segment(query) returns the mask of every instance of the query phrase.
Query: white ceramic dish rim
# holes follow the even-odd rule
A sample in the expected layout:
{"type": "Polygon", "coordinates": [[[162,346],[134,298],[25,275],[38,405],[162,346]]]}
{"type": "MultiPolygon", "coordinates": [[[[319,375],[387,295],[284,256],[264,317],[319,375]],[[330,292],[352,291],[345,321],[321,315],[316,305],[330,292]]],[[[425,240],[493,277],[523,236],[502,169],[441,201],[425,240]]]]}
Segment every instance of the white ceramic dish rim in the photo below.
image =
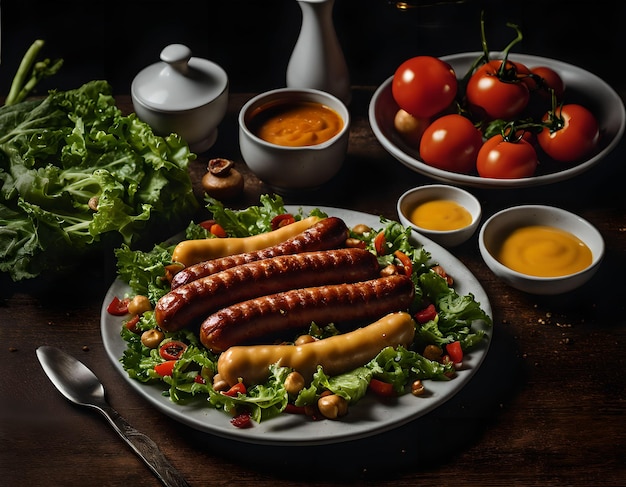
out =
{"type": "Polygon", "coordinates": [[[351,121],[350,113],[344,103],[332,94],[320,90],[303,88],[279,88],[256,95],[244,104],[239,113],[238,118],[239,127],[244,133],[258,144],[262,146],[276,150],[284,150],[288,152],[303,151],[315,151],[324,149],[333,144],[338,140],[346,136],[350,129],[351,121]],[[273,102],[288,101],[296,100],[303,101],[307,101],[312,99],[327,106],[337,112],[343,120],[344,124],[340,131],[328,140],[318,144],[307,146],[286,146],[270,143],[256,136],[253,132],[249,130],[246,118],[248,114],[253,108],[257,108],[273,102]],[[331,105],[320,100],[332,101],[331,105]],[[334,108],[333,104],[340,108],[334,108]]]}
{"type": "MultiPolygon", "coordinates": [[[[421,233],[426,233],[435,236],[450,236],[465,231],[472,227],[477,227],[482,217],[482,208],[480,203],[474,195],[464,189],[449,185],[441,184],[430,184],[409,189],[398,198],[397,209],[398,216],[402,215],[413,229],[421,233]],[[462,195],[462,198],[472,201],[473,206],[463,205],[467,211],[471,214],[472,222],[465,227],[454,230],[434,230],[421,227],[411,222],[409,216],[404,212],[403,203],[415,193],[422,190],[428,190],[433,189],[433,192],[440,191],[439,196],[446,199],[455,199],[447,195],[462,195]]],[[[458,202],[460,198],[454,200],[458,202]]]]}
{"type": "MultiPolygon", "coordinates": [[[[101,331],[104,347],[113,365],[133,391],[139,394],[153,407],[176,421],[203,432],[248,443],[272,445],[313,445],[337,443],[375,435],[398,427],[422,416],[442,405],[467,385],[484,360],[491,344],[492,328],[484,324],[478,324],[488,338],[486,344],[464,356],[464,365],[452,381],[427,381],[428,395],[416,398],[410,394],[400,397],[393,403],[387,403],[367,397],[351,409],[351,413],[340,421],[312,421],[299,415],[285,415],[242,430],[231,425],[227,414],[204,406],[175,404],[162,395],[162,386],[146,385],[128,377],[119,360],[125,349],[125,344],[119,334],[124,317],[115,317],[106,312],[106,308],[114,296],[122,296],[129,288],[121,281],[115,280],[104,297],[101,313],[101,331]]],[[[454,276],[456,290],[460,294],[472,293],[488,316],[492,316],[491,304],[481,284],[463,263],[442,247],[427,238],[415,234],[415,238],[431,253],[432,257],[454,276]]],[[[363,222],[374,229],[381,225],[380,217],[356,211],[320,206],[299,206],[289,205],[287,210],[308,212],[316,207],[328,214],[342,218],[350,227],[363,222]]]]}
{"type": "MultiPolygon", "coordinates": [[[[479,232],[479,245],[481,253],[490,257],[490,261],[489,265],[494,267],[502,274],[509,274],[517,280],[524,279],[531,282],[541,283],[566,281],[586,273],[598,267],[601,263],[604,257],[605,247],[604,239],[598,229],[588,221],[580,216],[561,208],[545,205],[520,205],[504,209],[494,214],[485,221],[479,232]],[[501,263],[492,253],[485,243],[485,233],[487,232],[489,225],[506,213],[517,212],[528,214],[533,211],[548,214],[556,214],[570,221],[577,221],[579,226],[585,227],[597,244],[597,250],[592,251],[592,263],[587,267],[577,272],[557,277],[544,277],[525,274],[514,270],[501,263]]],[[[572,232],[571,227],[552,223],[558,228],[572,232]]],[[[577,233],[573,233],[587,245],[591,239],[584,239],[577,233]]],[[[515,228],[516,224],[511,224],[506,227],[515,228]]]]}
{"type": "MultiPolygon", "coordinates": [[[[379,99],[390,90],[393,75],[386,79],[377,89],[372,97],[368,111],[370,125],[377,139],[392,156],[409,168],[419,173],[441,181],[481,188],[518,188],[544,185],[567,180],[584,172],[596,165],[620,143],[626,127],[626,111],[623,101],[613,88],[597,76],[579,67],[560,61],[539,56],[511,53],[509,59],[524,63],[529,67],[548,66],[557,70],[564,78],[566,86],[576,80],[586,79],[586,85],[590,82],[599,87],[609,101],[606,105],[612,105],[614,112],[612,116],[616,118],[617,129],[614,137],[600,152],[585,161],[561,171],[526,178],[506,179],[489,178],[455,173],[430,166],[417,159],[393,141],[388,134],[389,129],[379,125],[379,99]]],[[[453,65],[462,62],[472,62],[482,53],[478,52],[469,52],[444,56],[440,58],[453,65]]],[[[494,52],[491,57],[496,59],[500,53],[494,52]]],[[[466,73],[456,73],[461,76],[466,73]]]]}

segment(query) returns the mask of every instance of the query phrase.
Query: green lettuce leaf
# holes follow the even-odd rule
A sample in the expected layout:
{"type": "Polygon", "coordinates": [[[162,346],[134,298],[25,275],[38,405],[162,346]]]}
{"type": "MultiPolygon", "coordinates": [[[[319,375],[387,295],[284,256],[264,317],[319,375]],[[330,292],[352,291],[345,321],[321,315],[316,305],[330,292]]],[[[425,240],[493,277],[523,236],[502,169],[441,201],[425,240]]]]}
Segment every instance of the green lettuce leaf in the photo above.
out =
{"type": "Polygon", "coordinates": [[[4,244],[0,259],[0,271],[8,273],[14,281],[36,277],[42,274],[74,268],[89,252],[123,243],[132,246],[157,229],[169,232],[184,226],[198,207],[187,170],[189,162],[195,158],[184,141],[175,134],[164,137],[156,136],[148,125],[140,121],[134,113],[124,117],[116,106],[108,82],[96,80],[85,84],[77,89],[63,92],[52,91],[42,100],[29,100],[0,108],[0,206],[0,239],[4,244]]]}

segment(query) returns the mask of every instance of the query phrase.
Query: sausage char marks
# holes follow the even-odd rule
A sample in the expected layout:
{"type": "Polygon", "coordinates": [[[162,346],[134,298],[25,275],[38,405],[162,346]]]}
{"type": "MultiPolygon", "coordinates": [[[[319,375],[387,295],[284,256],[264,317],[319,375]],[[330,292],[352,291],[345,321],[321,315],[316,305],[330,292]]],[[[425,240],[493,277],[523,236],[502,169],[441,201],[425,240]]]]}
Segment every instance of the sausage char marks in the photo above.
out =
{"type": "Polygon", "coordinates": [[[408,309],[415,292],[412,280],[406,275],[393,275],[360,282],[318,286],[294,289],[263,296],[237,303],[219,310],[209,316],[200,326],[200,339],[204,346],[214,352],[221,352],[232,346],[245,344],[264,336],[307,327],[313,322],[321,326],[331,323],[343,323],[376,319],[388,313],[408,309]]]}
{"type": "Polygon", "coordinates": [[[226,306],[249,299],[294,288],[359,281],[373,278],[378,275],[379,267],[377,258],[367,250],[352,248],[284,255],[240,265],[182,285],[163,296],[155,305],[155,318],[159,326],[166,331],[175,331],[189,325],[226,306]]]}
{"type": "Polygon", "coordinates": [[[171,288],[173,289],[192,281],[238,265],[278,256],[306,252],[328,250],[343,247],[349,234],[348,228],[343,220],[337,217],[328,217],[321,220],[311,227],[297,235],[279,244],[263,249],[209,260],[192,265],[181,270],[174,276],[171,282],[171,288]]]}

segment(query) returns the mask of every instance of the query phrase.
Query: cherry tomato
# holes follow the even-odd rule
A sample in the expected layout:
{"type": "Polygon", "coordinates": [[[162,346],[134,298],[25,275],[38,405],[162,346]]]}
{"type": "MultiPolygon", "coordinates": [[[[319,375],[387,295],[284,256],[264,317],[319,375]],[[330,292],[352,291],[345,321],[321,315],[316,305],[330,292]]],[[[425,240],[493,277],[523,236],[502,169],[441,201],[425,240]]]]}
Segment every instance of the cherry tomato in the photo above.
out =
{"type": "Polygon", "coordinates": [[[544,97],[550,97],[549,89],[554,90],[557,100],[560,100],[563,96],[565,89],[565,85],[563,80],[557,72],[551,68],[543,66],[531,68],[531,73],[541,78],[541,82],[537,86],[537,92],[544,97]]]}
{"type": "Polygon", "coordinates": [[[386,238],[383,230],[375,237],[374,242],[374,247],[377,254],[381,256],[386,254],[387,246],[386,238]]]}
{"type": "Polygon", "coordinates": [[[413,271],[413,263],[409,257],[403,252],[399,250],[394,251],[394,255],[400,262],[402,266],[404,274],[410,277],[413,271]]]}
{"type": "Polygon", "coordinates": [[[163,359],[168,360],[175,360],[179,359],[187,348],[187,345],[184,343],[176,340],[172,340],[163,344],[159,349],[159,354],[163,359]]]}
{"type": "Polygon", "coordinates": [[[242,382],[238,382],[232,386],[226,391],[222,391],[222,394],[231,397],[235,397],[239,394],[246,394],[247,390],[245,386],[242,382]]]}
{"type": "Polygon", "coordinates": [[[252,426],[252,421],[250,415],[250,413],[241,413],[236,416],[230,421],[233,426],[240,428],[248,428],[252,426]]]}
{"type": "Polygon", "coordinates": [[[577,104],[566,104],[546,113],[542,120],[551,125],[542,130],[537,137],[539,145],[548,156],[557,161],[564,162],[573,162],[578,161],[589,155],[597,146],[599,141],[599,125],[594,115],[586,108],[577,104]]]}
{"type": "Polygon", "coordinates": [[[215,223],[210,226],[209,232],[219,238],[226,238],[227,234],[223,227],[219,224],[215,223]]]}
{"type": "Polygon", "coordinates": [[[510,141],[505,140],[502,135],[495,135],[486,141],[481,148],[477,157],[477,170],[479,175],[486,178],[507,179],[524,178],[532,176],[535,172],[538,164],[537,154],[532,145],[522,138],[518,140],[510,141]]]}
{"type": "Polygon", "coordinates": [[[212,224],[213,226],[216,222],[215,220],[211,219],[209,220],[205,220],[199,223],[199,225],[203,228],[208,231],[210,231],[212,224]]]}
{"type": "Polygon", "coordinates": [[[452,103],[456,96],[458,84],[454,70],[449,64],[435,57],[427,56],[418,56],[407,60],[400,65],[395,72],[392,82],[392,95],[398,106],[416,118],[429,118],[444,110],[452,103]]]}
{"type": "Polygon", "coordinates": [[[493,60],[479,67],[469,79],[466,90],[467,100],[472,110],[483,119],[498,119],[511,120],[516,118],[528,105],[530,95],[527,84],[522,81],[518,71],[524,72],[529,70],[525,66],[509,61],[505,64],[504,73],[501,77],[500,70],[503,60],[493,60]]]}
{"type": "Polygon", "coordinates": [[[290,414],[300,414],[304,415],[306,413],[305,408],[304,406],[295,406],[294,404],[288,403],[285,407],[284,412],[290,414]]]}
{"type": "Polygon", "coordinates": [[[126,320],[125,326],[127,329],[133,333],[138,334],[140,333],[140,331],[137,327],[138,324],[140,319],[139,315],[134,315],[134,316],[127,321],[126,320]]]}
{"type": "Polygon", "coordinates": [[[482,144],[482,137],[480,131],[466,118],[457,114],[449,114],[436,119],[424,132],[420,145],[420,154],[423,161],[429,165],[444,170],[467,174],[475,170],[476,157],[482,144]]]}
{"type": "Polygon", "coordinates": [[[271,225],[272,231],[295,222],[294,216],[290,214],[281,214],[274,217],[271,221],[271,225]]]}
{"type": "Polygon", "coordinates": [[[206,220],[199,223],[200,226],[214,235],[219,238],[223,238],[227,236],[226,232],[221,225],[211,218],[210,220],[206,220]]]}
{"type": "Polygon", "coordinates": [[[455,341],[446,345],[446,351],[452,362],[457,364],[463,362],[463,352],[459,341],[455,341]]]}
{"type": "Polygon", "coordinates": [[[430,123],[430,118],[416,118],[406,111],[402,109],[399,109],[394,118],[394,127],[396,131],[407,145],[415,149],[419,149],[419,143],[424,132],[430,123]]]}
{"type": "Polygon", "coordinates": [[[107,312],[112,315],[118,316],[122,316],[128,314],[128,305],[131,299],[125,298],[120,300],[117,296],[114,296],[112,300],[107,307],[107,312]]]}
{"type": "Polygon", "coordinates": [[[169,360],[155,365],[154,369],[157,374],[161,376],[171,376],[173,372],[174,367],[177,361],[175,360],[169,360]]]}
{"type": "Polygon", "coordinates": [[[392,384],[373,378],[371,378],[368,388],[377,395],[381,397],[390,397],[396,395],[392,384]]]}
{"type": "Polygon", "coordinates": [[[430,304],[418,312],[414,316],[415,320],[420,324],[423,324],[436,318],[437,314],[436,307],[432,304],[430,304]]]}

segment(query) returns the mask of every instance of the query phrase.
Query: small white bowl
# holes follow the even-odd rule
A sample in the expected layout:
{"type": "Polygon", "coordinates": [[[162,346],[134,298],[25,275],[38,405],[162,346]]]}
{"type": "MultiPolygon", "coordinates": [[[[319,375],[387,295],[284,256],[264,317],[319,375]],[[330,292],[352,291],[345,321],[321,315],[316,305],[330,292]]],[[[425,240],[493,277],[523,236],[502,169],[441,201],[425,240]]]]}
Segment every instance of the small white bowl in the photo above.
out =
{"type": "Polygon", "coordinates": [[[344,162],[348,147],[350,123],[350,114],[344,103],[331,94],[319,90],[309,89],[281,88],[256,95],[242,107],[238,118],[240,151],[243,159],[248,166],[261,180],[280,193],[315,189],[326,183],[338,173],[344,162]],[[253,118],[264,109],[285,103],[296,103],[298,102],[309,102],[318,103],[335,111],[342,119],[343,125],[339,132],[327,141],[318,144],[298,147],[279,145],[265,141],[253,133],[250,123],[253,118]]]}
{"type": "Polygon", "coordinates": [[[156,134],[163,136],[175,133],[181,136],[188,144],[192,152],[206,152],[217,140],[217,127],[226,114],[229,92],[229,81],[226,72],[218,65],[208,60],[191,56],[191,49],[181,44],[173,44],[162,49],[160,57],[162,61],[145,68],[136,75],[131,86],[131,95],[134,109],[140,120],[148,123],[156,134]]]}
{"type": "Polygon", "coordinates": [[[479,248],[484,261],[494,274],[512,287],[531,294],[544,295],[552,295],[566,293],[579,287],[588,281],[597,271],[603,258],[605,246],[603,238],[597,229],[587,221],[575,214],[559,208],[541,205],[522,205],[503,210],[495,214],[485,221],[479,232],[479,248]],[[496,259],[495,253],[505,237],[517,228],[529,225],[549,226],[564,230],[572,234],[588,246],[592,254],[592,262],[588,267],[578,272],[560,277],[537,277],[521,273],[513,270],[504,265],[496,259]]]}
{"type": "Polygon", "coordinates": [[[480,222],[482,213],[480,202],[469,192],[457,187],[443,184],[434,184],[413,188],[401,195],[397,203],[397,211],[400,221],[404,226],[409,227],[445,247],[454,247],[466,242],[475,232],[480,222]],[[459,229],[443,231],[424,228],[417,226],[410,218],[411,211],[418,205],[432,200],[450,200],[456,202],[470,213],[472,220],[469,225],[459,229]]]}

